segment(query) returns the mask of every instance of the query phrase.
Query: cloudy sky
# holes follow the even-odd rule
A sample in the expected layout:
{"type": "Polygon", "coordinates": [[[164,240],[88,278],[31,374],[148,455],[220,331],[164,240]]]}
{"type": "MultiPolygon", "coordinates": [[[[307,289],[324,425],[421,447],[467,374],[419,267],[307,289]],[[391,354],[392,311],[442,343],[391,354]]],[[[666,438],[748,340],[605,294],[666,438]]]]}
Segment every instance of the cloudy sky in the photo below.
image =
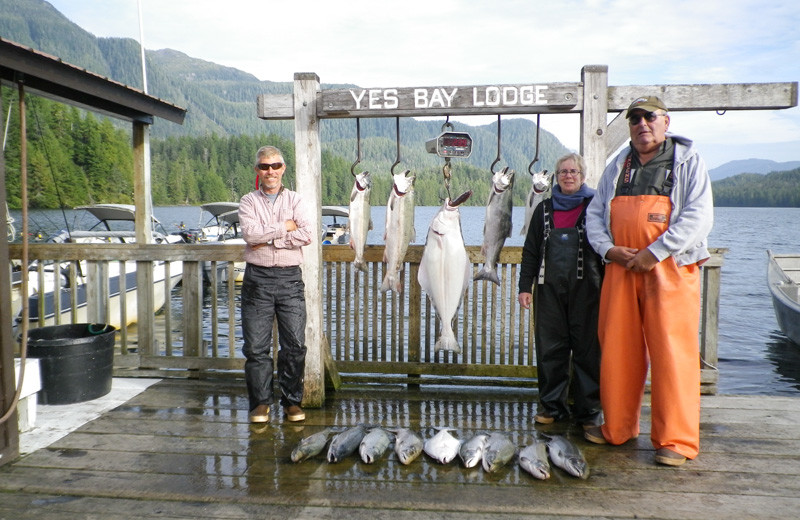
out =
{"type": "MultiPolygon", "coordinates": [[[[323,83],[350,83],[365,87],[397,87],[578,82],[584,65],[608,65],[609,86],[627,85],[790,82],[800,81],[800,4],[795,0],[675,0],[668,2],[621,0],[405,0],[397,3],[378,0],[350,0],[343,2],[324,0],[48,0],[68,18],[94,35],[139,38],[139,2],[141,6],[144,48],[150,49],[172,48],[197,58],[247,71],[262,80],[291,81],[295,72],[315,72],[323,83]]],[[[800,160],[800,107],[784,110],[717,113],[673,113],[671,130],[694,139],[711,168],[735,159],[759,158],[779,161],[800,160]]],[[[541,119],[542,127],[556,134],[565,145],[576,150],[579,144],[577,115],[545,115],[541,119]]],[[[467,118],[469,124],[482,124],[493,119],[467,118]]]]}

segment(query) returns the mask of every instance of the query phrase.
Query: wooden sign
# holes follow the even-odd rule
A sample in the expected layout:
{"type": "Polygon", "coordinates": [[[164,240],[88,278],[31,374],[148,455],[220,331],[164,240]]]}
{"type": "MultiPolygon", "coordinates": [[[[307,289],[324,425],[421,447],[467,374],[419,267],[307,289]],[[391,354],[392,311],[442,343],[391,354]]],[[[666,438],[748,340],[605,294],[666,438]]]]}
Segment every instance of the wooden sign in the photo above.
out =
{"type": "MultiPolygon", "coordinates": [[[[317,107],[317,116],[321,118],[364,117],[405,117],[457,115],[531,114],[535,113],[580,111],[583,86],[579,83],[552,83],[542,84],[387,88],[358,88],[323,90],[318,94],[317,107]]],[[[289,115],[287,109],[291,99],[283,99],[279,96],[259,96],[258,116],[263,119],[282,119],[289,115]]]]}

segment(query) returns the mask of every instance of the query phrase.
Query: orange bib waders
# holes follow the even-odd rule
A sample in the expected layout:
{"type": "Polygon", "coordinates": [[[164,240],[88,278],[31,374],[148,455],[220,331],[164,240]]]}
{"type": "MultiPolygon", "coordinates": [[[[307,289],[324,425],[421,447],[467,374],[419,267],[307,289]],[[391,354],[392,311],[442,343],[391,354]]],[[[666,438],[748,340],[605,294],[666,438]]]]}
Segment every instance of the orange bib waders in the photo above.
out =
{"type": "MultiPolygon", "coordinates": [[[[638,435],[640,412],[649,363],[651,370],[652,443],[655,449],[666,447],[690,459],[697,457],[699,446],[700,392],[699,350],[700,284],[699,267],[695,264],[680,267],[670,257],[658,263],[650,272],[635,273],[616,263],[607,264],[602,288],[599,315],[599,335],[601,347],[601,400],[605,421],[602,428],[605,438],[612,444],[621,444],[638,435]]],[[[611,202],[611,231],[616,245],[644,249],[667,230],[672,206],[669,197],[656,195],[616,196],[611,202]]]]}

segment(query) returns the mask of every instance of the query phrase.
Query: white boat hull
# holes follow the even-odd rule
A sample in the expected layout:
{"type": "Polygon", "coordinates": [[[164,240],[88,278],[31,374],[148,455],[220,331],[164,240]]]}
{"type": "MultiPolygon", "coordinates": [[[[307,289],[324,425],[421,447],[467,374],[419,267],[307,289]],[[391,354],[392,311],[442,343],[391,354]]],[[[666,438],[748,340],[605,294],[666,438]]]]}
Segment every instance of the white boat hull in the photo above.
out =
{"type": "MultiPolygon", "coordinates": [[[[136,322],[138,318],[138,300],[136,280],[136,262],[125,262],[125,293],[123,298],[120,293],[120,275],[118,262],[109,262],[109,295],[105,304],[105,319],[97,319],[89,316],[86,279],[82,276],[77,278],[75,289],[77,304],[73,313],[72,296],[73,289],[61,286],[58,290],[61,302],[60,309],[56,313],[55,294],[52,289],[54,282],[46,283],[46,290],[40,295],[37,290],[32,291],[29,300],[29,328],[72,323],[104,322],[117,328],[126,327],[136,322]],[[39,319],[40,306],[38,301],[44,296],[44,320],[39,319]],[[123,300],[125,312],[122,312],[123,300]]],[[[153,271],[154,282],[153,289],[154,312],[158,312],[168,300],[170,292],[182,280],[182,262],[170,262],[170,278],[169,287],[164,287],[165,271],[164,262],[154,266],[153,271]]],[[[21,299],[18,298],[15,325],[16,330],[23,319],[20,313],[21,299]]],[[[31,279],[38,278],[35,271],[31,271],[31,279]]],[[[52,280],[53,272],[46,274],[46,278],[52,280]]]]}
{"type": "Polygon", "coordinates": [[[773,254],[768,250],[768,284],[772,297],[776,319],[781,330],[786,336],[800,347],[800,254],[785,255],[773,254]]]}

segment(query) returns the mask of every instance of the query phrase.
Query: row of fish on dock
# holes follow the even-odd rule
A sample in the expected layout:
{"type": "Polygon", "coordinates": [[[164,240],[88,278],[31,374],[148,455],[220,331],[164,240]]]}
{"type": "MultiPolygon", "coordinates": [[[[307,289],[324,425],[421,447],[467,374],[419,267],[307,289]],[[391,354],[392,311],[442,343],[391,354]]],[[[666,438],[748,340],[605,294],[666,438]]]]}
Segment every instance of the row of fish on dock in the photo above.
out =
{"type": "MultiPolygon", "coordinates": [[[[329,463],[336,463],[358,452],[363,463],[372,464],[383,458],[393,443],[396,456],[403,466],[410,464],[423,453],[440,464],[449,464],[458,457],[465,468],[474,468],[481,465],[486,472],[493,473],[505,466],[517,455],[517,447],[506,434],[499,432],[477,434],[464,442],[451,434],[449,429],[443,428],[426,440],[408,428],[390,430],[378,427],[369,428],[364,425],[356,425],[332,436],[332,428],[326,428],[301,440],[291,453],[291,460],[296,463],[309,459],[321,453],[328,446],[326,458],[329,463]]],[[[585,479],[589,477],[589,467],[579,448],[563,435],[545,435],[545,439],[534,436],[533,442],[522,449],[517,456],[519,466],[536,478],[544,480],[550,477],[550,462],[575,477],[585,479]]]]}
{"type": "MultiPolygon", "coordinates": [[[[431,300],[442,325],[440,335],[435,344],[434,351],[462,352],[452,328],[452,322],[457,314],[465,293],[473,280],[470,261],[463,239],[459,206],[471,197],[473,191],[469,190],[452,200],[448,197],[430,224],[418,274],[418,282],[431,300]]],[[[393,185],[388,199],[384,238],[385,244],[383,261],[387,268],[380,290],[401,293],[403,289],[401,274],[409,244],[415,240],[414,213],[414,176],[406,170],[393,175],[393,185]]],[[[513,201],[512,196],[515,174],[514,170],[505,168],[493,173],[490,193],[487,203],[484,227],[484,237],[481,251],[484,257],[484,264],[474,278],[500,284],[496,266],[505,241],[511,235],[513,201]]],[[[368,232],[372,227],[370,216],[370,198],[372,182],[368,170],[356,175],[350,199],[349,218],[351,247],[355,252],[354,266],[361,271],[367,271],[364,255],[368,232]]],[[[533,173],[533,183],[526,205],[526,219],[521,234],[525,235],[534,207],[544,199],[552,179],[544,172],[533,173]]]]}

